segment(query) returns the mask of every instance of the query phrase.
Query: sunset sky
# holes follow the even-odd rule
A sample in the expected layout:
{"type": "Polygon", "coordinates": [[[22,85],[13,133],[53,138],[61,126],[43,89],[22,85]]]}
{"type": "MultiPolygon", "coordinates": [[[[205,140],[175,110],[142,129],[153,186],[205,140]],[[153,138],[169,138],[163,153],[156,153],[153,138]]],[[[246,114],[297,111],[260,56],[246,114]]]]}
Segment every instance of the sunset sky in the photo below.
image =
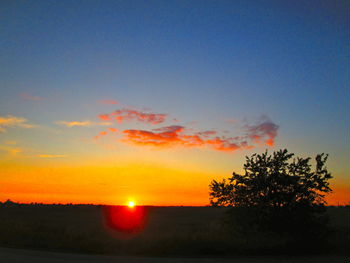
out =
{"type": "Polygon", "coordinates": [[[233,171],[241,173],[246,155],[285,148],[303,157],[312,156],[322,152],[329,153],[328,167],[334,177],[330,183],[335,192],[327,198],[331,204],[346,204],[350,202],[350,6],[349,1],[201,1],[31,1],[2,0],[0,7],[0,202],[8,199],[21,202],[123,204],[133,201],[137,204],[154,205],[207,205],[210,180],[230,177],[233,171]]]}

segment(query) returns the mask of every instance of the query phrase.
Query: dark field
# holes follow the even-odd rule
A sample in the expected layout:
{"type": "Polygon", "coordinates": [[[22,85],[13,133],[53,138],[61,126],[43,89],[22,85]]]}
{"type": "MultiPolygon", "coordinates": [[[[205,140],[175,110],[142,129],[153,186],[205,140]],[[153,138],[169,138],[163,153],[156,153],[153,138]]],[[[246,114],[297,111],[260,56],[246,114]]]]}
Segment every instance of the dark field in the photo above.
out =
{"type": "Polygon", "coordinates": [[[285,240],[257,235],[255,239],[248,241],[241,237],[236,237],[228,232],[222,219],[225,214],[226,208],[200,207],[145,207],[142,219],[144,226],[120,231],[113,228],[109,222],[105,207],[88,205],[24,205],[16,204],[6,205],[2,204],[0,208],[0,247],[24,248],[79,253],[126,255],[168,256],[185,256],[222,257],[238,255],[270,255],[285,254],[294,255],[317,254],[339,255],[346,256],[350,254],[350,207],[329,207],[331,233],[327,240],[322,246],[313,244],[303,245],[291,247],[285,240]]]}

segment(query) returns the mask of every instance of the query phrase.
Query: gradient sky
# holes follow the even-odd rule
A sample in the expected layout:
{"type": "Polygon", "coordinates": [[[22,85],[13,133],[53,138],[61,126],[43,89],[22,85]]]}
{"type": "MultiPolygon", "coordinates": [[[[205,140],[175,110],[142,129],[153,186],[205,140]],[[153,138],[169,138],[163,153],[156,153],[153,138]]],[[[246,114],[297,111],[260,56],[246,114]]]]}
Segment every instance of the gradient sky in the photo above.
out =
{"type": "Polygon", "coordinates": [[[350,58],[350,1],[189,1],[24,1],[2,0],[0,7],[0,200],[10,199],[23,202],[56,202],[124,204],[133,199],[138,204],[161,205],[207,205],[210,180],[229,177],[233,171],[241,172],[246,155],[285,148],[301,156],[314,156],[318,153],[329,153],[328,167],[334,177],[331,183],[335,191],[328,199],[333,205],[350,203],[350,131],[350,58]]]}

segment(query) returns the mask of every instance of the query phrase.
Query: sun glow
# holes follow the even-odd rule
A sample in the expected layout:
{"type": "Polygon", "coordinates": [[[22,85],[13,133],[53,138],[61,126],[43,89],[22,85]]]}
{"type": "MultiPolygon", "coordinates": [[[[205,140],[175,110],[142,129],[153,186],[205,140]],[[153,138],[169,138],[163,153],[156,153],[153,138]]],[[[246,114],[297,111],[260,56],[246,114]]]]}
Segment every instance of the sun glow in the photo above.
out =
{"type": "Polygon", "coordinates": [[[135,205],[136,204],[132,201],[129,201],[128,203],[128,207],[133,208],[135,205]]]}

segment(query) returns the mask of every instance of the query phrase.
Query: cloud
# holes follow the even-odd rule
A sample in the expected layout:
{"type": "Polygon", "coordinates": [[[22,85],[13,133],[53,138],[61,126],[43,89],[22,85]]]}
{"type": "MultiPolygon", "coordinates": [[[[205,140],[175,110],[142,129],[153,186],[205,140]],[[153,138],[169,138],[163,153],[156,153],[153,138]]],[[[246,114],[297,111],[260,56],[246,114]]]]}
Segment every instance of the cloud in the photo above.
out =
{"type": "Polygon", "coordinates": [[[230,124],[236,124],[238,121],[235,119],[226,119],[226,122],[230,124]]]}
{"type": "Polygon", "coordinates": [[[278,125],[269,120],[263,120],[263,121],[253,125],[245,125],[243,128],[243,135],[231,137],[223,135],[218,135],[218,132],[214,130],[195,132],[190,132],[183,126],[177,125],[167,126],[150,130],[145,130],[129,129],[122,132],[124,136],[121,140],[123,142],[138,145],[146,145],[158,147],[166,147],[181,146],[189,148],[202,148],[204,147],[219,151],[232,152],[241,149],[248,149],[256,147],[258,145],[273,146],[278,130],[278,125]]]}
{"type": "Polygon", "coordinates": [[[202,136],[207,137],[214,135],[218,134],[216,133],[218,132],[213,130],[209,130],[207,131],[201,132],[197,132],[197,134],[202,136]]]}
{"type": "Polygon", "coordinates": [[[116,105],[120,103],[119,102],[115,100],[109,99],[105,99],[107,100],[99,100],[98,102],[102,104],[112,105],[116,105]]]}
{"type": "Polygon", "coordinates": [[[135,121],[150,124],[154,124],[154,125],[162,123],[166,121],[167,115],[167,114],[156,113],[139,111],[134,109],[125,108],[123,109],[114,111],[114,112],[107,114],[103,114],[99,115],[99,119],[106,121],[111,121],[113,120],[119,122],[117,123],[122,123],[126,121],[135,121]]]}
{"type": "Polygon", "coordinates": [[[22,152],[24,151],[20,148],[9,148],[8,151],[9,154],[13,155],[17,155],[22,152]]]}
{"type": "Polygon", "coordinates": [[[7,145],[17,145],[18,144],[17,141],[12,141],[11,140],[3,142],[7,145]]]}
{"type": "Polygon", "coordinates": [[[90,121],[59,121],[55,123],[60,124],[68,127],[81,126],[85,127],[87,126],[91,126],[92,124],[92,122],[90,121]]]}
{"type": "Polygon", "coordinates": [[[104,136],[105,136],[109,133],[118,133],[119,131],[118,129],[110,127],[109,129],[108,127],[108,131],[102,131],[98,133],[99,134],[94,137],[95,140],[99,139],[104,136]]]}
{"type": "Polygon", "coordinates": [[[99,139],[104,136],[108,134],[108,132],[106,131],[102,131],[98,133],[99,134],[94,137],[95,140],[99,139]]]}
{"type": "Polygon", "coordinates": [[[238,143],[231,141],[233,140],[229,138],[229,139],[217,137],[216,138],[208,140],[205,142],[209,145],[214,149],[218,151],[222,151],[231,152],[237,150],[241,148],[247,148],[248,146],[249,145],[245,142],[242,142],[238,143]]]}
{"type": "Polygon", "coordinates": [[[102,120],[106,121],[111,120],[108,114],[102,114],[98,116],[100,117],[99,118],[102,120]]]}
{"type": "Polygon", "coordinates": [[[131,129],[129,130],[124,130],[123,133],[125,136],[123,140],[125,142],[129,142],[134,144],[145,145],[161,146],[168,145],[183,144],[184,142],[180,137],[180,133],[183,132],[184,128],[183,126],[178,126],[174,125],[172,126],[168,126],[152,130],[154,131],[138,130],[131,129]]]}
{"type": "MultiPolygon", "coordinates": [[[[187,123],[186,127],[182,125],[177,125],[180,120],[173,118],[169,119],[170,122],[177,122],[175,125],[165,126],[153,129],[127,129],[120,131],[114,128],[109,128],[95,136],[95,139],[98,139],[109,134],[114,133],[118,134],[119,140],[124,143],[142,146],[162,147],[166,148],[179,146],[189,148],[206,148],[218,151],[227,152],[233,152],[242,149],[250,149],[259,146],[273,146],[278,133],[278,126],[274,123],[266,116],[262,116],[256,123],[248,124],[244,121],[244,125],[238,121],[233,119],[227,119],[226,122],[235,124],[236,129],[241,128],[234,136],[229,136],[233,134],[227,130],[219,132],[215,129],[199,131],[195,131],[191,127],[196,123],[187,123]]],[[[129,108],[123,108],[110,113],[99,115],[100,120],[105,122],[114,121],[121,123],[131,121],[147,124],[158,125],[163,123],[168,120],[168,114],[154,113],[146,109],[142,111],[129,108]]]]}
{"type": "Polygon", "coordinates": [[[63,125],[67,127],[76,127],[74,126],[81,127],[98,126],[106,126],[111,125],[111,122],[93,122],[88,120],[86,121],[60,121],[56,122],[56,124],[63,125]]]}
{"type": "Polygon", "coordinates": [[[27,119],[21,117],[17,117],[12,115],[7,115],[9,116],[0,116],[0,132],[5,132],[7,128],[16,127],[27,128],[31,128],[36,127],[33,125],[28,123],[27,119]]]}
{"type": "Polygon", "coordinates": [[[40,101],[45,100],[45,98],[37,96],[33,96],[27,93],[21,93],[20,95],[23,99],[27,100],[36,101],[40,101]]]}
{"type": "Polygon", "coordinates": [[[187,132],[184,126],[173,125],[155,129],[150,131],[144,130],[137,130],[133,129],[123,131],[124,138],[120,141],[137,145],[146,145],[160,147],[164,147],[181,146],[189,148],[201,148],[205,147],[219,151],[231,152],[240,149],[250,147],[246,141],[237,141],[238,137],[232,138],[233,137],[228,138],[224,136],[216,136],[217,132],[215,131],[208,131],[192,133],[187,132]]]}
{"type": "Polygon", "coordinates": [[[22,147],[19,146],[17,141],[6,141],[5,140],[4,145],[0,145],[0,151],[4,151],[8,153],[9,155],[16,156],[23,152],[23,151],[22,147]]]}
{"type": "Polygon", "coordinates": [[[19,154],[23,152],[23,149],[19,147],[2,146],[1,146],[0,144],[0,150],[5,151],[9,154],[13,156],[17,156],[19,154]]]}
{"type": "Polygon", "coordinates": [[[269,120],[266,120],[261,123],[256,125],[246,125],[245,130],[246,128],[247,132],[246,136],[250,139],[255,143],[265,144],[269,146],[273,146],[274,144],[275,138],[276,138],[279,126],[269,120]]]}
{"type": "Polygon", "coordinates": [[[42,158],[51,158],[49,159],[54,158],[63,158],[67,157],[67,155],[53,154],[40,154],[38,155],[37,156],[37,157],[42,158]]]}

